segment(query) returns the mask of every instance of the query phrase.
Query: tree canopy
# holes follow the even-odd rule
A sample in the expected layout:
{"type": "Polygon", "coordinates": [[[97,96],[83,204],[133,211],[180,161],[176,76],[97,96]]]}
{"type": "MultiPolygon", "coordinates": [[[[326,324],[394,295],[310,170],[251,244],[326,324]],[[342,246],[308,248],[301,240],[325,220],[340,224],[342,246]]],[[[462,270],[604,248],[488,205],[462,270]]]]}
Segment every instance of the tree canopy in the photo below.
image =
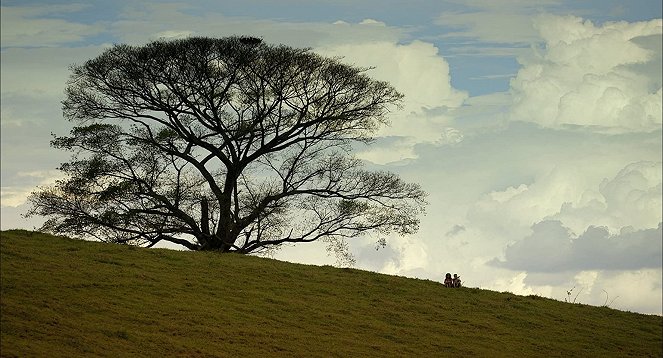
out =
{"type": "Polygon", "coordinates": [[[403,96],[387,83],[369,78],[365,69],[343,64],[339,58],[326,58],[308,50],[268,44],[259,39],[245,37],[209,38],[196,37],[171,41],[159,40],[142,46],[116,45],[83,64],[72,66],[63,101],[64,117],[75,124],[69,136],[54,137],[51,146],[72,152],[71,160],[59,166],[66,178],[33,193],[29,199],[32,206],[29,214],[49,217],[41,230],[113,242],[149,246],[165,240],[196,250],[247,253],[260,252],[287,243],[325,240],[335,249],[344,248],[345,239],[368,233],[415,233],[419,226],[418,216],[425,210],[425,192],[416,184],[403,182],[395,173],[366,170],[351,152],[353,142],[370,142],[377,129],[386,124],[389,111],[398,107],[403,96]]]}

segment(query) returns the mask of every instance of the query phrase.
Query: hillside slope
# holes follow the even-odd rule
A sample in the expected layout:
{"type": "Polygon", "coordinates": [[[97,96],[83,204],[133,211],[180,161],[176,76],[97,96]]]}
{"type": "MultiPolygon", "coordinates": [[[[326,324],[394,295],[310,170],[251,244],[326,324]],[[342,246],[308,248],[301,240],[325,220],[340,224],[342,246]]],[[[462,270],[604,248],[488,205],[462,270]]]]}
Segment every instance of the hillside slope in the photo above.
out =
{"type": "Polygon", "coordinates": [[[662,357],[663,318],[577,304],[570,304],[534,296],[527,297],[476,289],[446,289],[436,282],[384,275],[357,270],[292,264],[269,259],[236,255],[149,249],[80,241],[25,231],[6,231],[1,233],[1,351],[3,357],[22,356],[201,356],[255,357],[259,356],[354,357],[377,356],[437,357],[442,356],[580,356],[641,356],[662,357]]]}

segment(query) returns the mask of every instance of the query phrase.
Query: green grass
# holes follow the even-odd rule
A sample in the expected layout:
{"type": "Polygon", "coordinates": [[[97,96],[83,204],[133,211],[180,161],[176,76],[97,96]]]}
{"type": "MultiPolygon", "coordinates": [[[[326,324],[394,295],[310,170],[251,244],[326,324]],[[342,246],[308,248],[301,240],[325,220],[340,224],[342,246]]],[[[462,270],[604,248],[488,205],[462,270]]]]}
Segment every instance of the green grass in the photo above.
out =
{"type": "Polygon", "coordinates": [[[73,240],[39,233],[18,230],[1,232],[1,356],[6,357],[146,356],[241,357],[277,356],[292,357],[359,357],[374,356],[397,357],[484,356],[597,357],[662,356],[663,318],[586,305],[565,303],[536,296],[527,297],[478,289],[446,289],[436,282],[385,275],[358,270],[303,265],[240,255],[148,249],[73,240]]]}

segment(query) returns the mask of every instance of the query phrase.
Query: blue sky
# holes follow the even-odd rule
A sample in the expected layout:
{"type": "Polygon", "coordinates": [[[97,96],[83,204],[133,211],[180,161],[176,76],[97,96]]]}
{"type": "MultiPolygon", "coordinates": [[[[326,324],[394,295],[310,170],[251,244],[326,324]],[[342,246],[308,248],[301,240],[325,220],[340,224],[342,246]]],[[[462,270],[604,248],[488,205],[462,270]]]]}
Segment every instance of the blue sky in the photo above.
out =
{"type": "MultiPolygon", "coordinates": [[[[49,148],[50,133],[66,134],[71,125],[62,119],[60,105],[70,64],[84,62],[114,43],[144,44],[150,40],[198,35],[219,37],[240,34],[258,36],[269,42],[309,48],[324,55],[341,56],[346,63],[374,68],[369,75],[391,83],[406,96],[403,110],[392,115],[391,126],[380,130],[378,140],[370,147],[357,147],[356,153],[369,167],[397,172],[406,180],[419,182],[430,195],[428,211],[416,236],[387,238],[387,248],[375,251],[375,238],[363,238],[349,244],[360,269],[438,280],[447,272],[459,272],[469,286],[563,299],[570,287],[584,287],[579,302],[601,305],[608,291],[616,309],[662,314],[661,183],[662,140],[661,97],[661,1],[466,0],[428,1],[255,1],[2,1],[1,103],[2,229],[39,227],[40,218],[23,219],[27,195],[39,185],[46,185],[58,178],[57,166],[68,156],[49,148]]],[[[333,263],[322,245],[310,244],[282,249],[275,258],[315,264],[333,263]]]]}

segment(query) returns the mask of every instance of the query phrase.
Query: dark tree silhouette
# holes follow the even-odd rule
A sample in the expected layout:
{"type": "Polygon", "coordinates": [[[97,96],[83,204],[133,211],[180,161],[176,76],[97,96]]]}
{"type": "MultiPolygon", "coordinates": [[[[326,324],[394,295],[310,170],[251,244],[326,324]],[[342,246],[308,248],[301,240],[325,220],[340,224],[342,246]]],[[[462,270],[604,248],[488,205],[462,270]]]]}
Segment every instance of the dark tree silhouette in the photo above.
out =
{"type": "Polygon", "coordinates": [[[28,215],[49,216],[41,230],[81,237],[93,237],[103,241],[149,246],[163,240],[183,245],[189,249],[247,253],[258,252],[286,243],[325,240],[334,248],[343,250],[345,239],[371,232],[408,234],[418,230],[418,215],[425,209],[425,194],[418,185],[406,183],[390,172],[367,172],[349,151],[352,142],[371,142],[373,132],[385,123],[389,109],[399,105],[402,95],[388,84],[368,78],[364,69],[342,64],[338,59],[322,57],[305,49],[269,45],[256,38],[232,37],[219,39],[201,38],[153,42],[143,46],[116,45],[82,65],[73,66],[63,103],[64,118],[76,123],[69,136],[53,138],[52,147],[73,152],[71,160],[60,167],[67,177],[52,186],[39,188],[29,199],[32,207],[28,215]]]}

